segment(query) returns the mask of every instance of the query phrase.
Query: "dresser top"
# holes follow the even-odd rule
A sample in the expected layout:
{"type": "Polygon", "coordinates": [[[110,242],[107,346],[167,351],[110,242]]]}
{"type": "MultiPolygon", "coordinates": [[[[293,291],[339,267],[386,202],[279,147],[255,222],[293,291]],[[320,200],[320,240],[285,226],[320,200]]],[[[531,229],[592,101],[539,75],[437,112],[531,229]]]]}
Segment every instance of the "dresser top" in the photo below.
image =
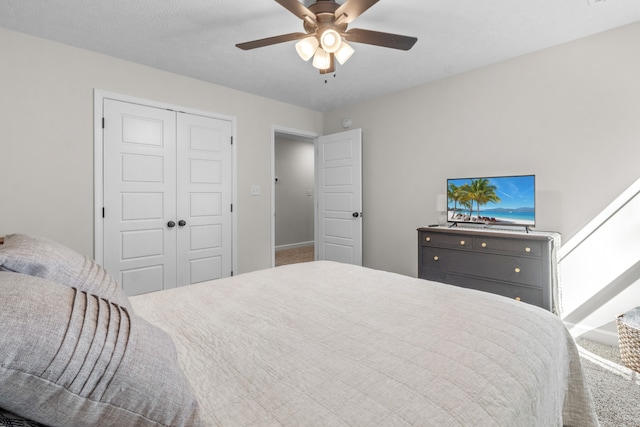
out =
{"type": "Polygon", "coordinates": [[[485,236],[489,235],[498,237],[515,238],[520,238],[534,240],[550,240],[558,238],[560,236],[558,232],[537,231],[513,230],[470,227],[450,227],[429,226],[418,228],[418,231],[463,235],[480,236],[485,236]]]}

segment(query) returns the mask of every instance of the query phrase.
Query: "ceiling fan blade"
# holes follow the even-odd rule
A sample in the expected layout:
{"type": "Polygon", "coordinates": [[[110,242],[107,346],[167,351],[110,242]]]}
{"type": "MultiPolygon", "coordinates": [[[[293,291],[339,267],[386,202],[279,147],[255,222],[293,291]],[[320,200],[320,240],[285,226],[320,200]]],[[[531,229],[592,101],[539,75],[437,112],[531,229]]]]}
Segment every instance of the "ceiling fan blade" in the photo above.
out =
{"type": "Polygon", "coordinates": [[[271,37],[252,41],[241,43],[236,44],[236,48],[237,47],[244,50],[248,50],[267,46],[290,41],[297,40],[307,37],[309,35],[306,33],[299,33],[292,33],[271,37]]]}
{"type": "Polygon", "coordinates": [[[351,29],[342,34],[345,39],[351,42],[368,44],[372,45],[403,50],[409,50],[416,42],[418,38],[395,34],[359,29],[351,29]]]}
{"type": "Polygon", "coordinates": [[[305,21],[305,16],[307,16],[315,22],[316,20],[316,15],[312,12],[305,6],[297,0],[274,0],[278,3],[284,7],[299,18],[305,21]]]}
{"type": "Polygon", "coordinates": [[[340,21],[343,23],[350,23],[356,18],[380,0],[348,0],[335,10],[334,16],[338,19],[342,14],[347,16],[340,21]]]}

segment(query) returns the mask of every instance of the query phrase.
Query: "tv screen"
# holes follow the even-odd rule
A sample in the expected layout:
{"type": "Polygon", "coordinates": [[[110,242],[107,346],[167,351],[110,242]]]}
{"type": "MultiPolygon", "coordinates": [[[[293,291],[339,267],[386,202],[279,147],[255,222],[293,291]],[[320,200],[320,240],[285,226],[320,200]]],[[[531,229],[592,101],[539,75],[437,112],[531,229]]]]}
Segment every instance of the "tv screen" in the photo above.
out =
{"type": "Polygon", "coordinates": [[[520,176],[509,176],[447,179],[447,217],[449,222],[492,225],[515,225],[529,227],[535,225],[535,175],[524,175],[520,176]]]}

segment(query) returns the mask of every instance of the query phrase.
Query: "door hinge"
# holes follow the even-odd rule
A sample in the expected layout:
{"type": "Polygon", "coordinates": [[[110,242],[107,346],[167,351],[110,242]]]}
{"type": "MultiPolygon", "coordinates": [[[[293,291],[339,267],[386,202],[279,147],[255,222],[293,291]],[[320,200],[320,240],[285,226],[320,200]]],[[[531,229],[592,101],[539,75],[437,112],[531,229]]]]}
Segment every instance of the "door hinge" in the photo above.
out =
{"type": "Polygon", "coordinates": [[[105,119],[103,116],[102,121],[102,127],[104,130],[105,126],[105,119]]]}
{"type": "Polygon", "coordinates": [[[105,209],[103,206],[102,211],[102,218],[105,218],[105,209]]]}
{"type": "Polygon", "coordinates": [[[233,212],[233,204],[231,204],[230,207],[231,208],[230,211],[233,212]]]}
{"type": "Polygon", "coordinates": [[[233,145],[233,136],[231,136],[230,139],[230,144],[233,145]]]}
{"type": "Polygon", "coordinates": [[[235,275],[234,274],[233,270],[232,272],[231,270],[231,276],[235,275]]]}

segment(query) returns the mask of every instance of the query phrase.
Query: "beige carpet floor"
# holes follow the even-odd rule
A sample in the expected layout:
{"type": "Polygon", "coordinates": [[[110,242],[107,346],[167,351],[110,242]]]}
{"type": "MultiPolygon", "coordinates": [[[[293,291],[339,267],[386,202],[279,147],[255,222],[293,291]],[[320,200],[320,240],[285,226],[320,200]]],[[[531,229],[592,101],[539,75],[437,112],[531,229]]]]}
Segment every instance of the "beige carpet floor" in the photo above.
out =
{"type": "Polygon", "coordinates": [[[577,341],[581,353],[584,371],[593,396],[597,414],[601,427],[640,427],[640,374],[625,367],[621,360],[618,348],[605,345],[578,337],[577,341]]]}
{"type": "Polygon", "coordinates": [[[275,257],[275,262],[276,266],[305,262],[314,261],[314,248],[315,247],[311,246],[289,249],[276,250],[275,257]]]}

